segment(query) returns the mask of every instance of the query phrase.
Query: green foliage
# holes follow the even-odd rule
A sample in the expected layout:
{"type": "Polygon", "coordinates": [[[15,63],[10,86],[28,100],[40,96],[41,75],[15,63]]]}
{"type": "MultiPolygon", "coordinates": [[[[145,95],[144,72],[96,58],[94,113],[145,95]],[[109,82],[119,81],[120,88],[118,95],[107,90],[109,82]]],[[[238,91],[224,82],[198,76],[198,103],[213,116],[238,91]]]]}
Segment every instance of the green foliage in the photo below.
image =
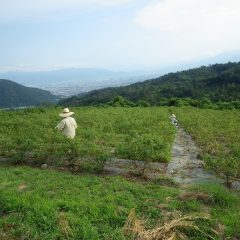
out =
{"type": "Polygon", "coordinates": [[[114,98],[113,101],[109,102],[108,104],[109,106],[118,107],[133,107],[136,105],[133,102],[129,101],[121,96],[118,96],[114,98]]]}
{"type": "Polygon", "coordinates": [[[239,200],[240,202],[240,198],[239,194],[234,193],[230,193],[226,188],[217,184],[211,184],[207,183],[209,184],[202,184],[198,186],[195,186],[192,188],[198,191],[202,191],[207,192],[209,196],[211,196],[212,201],[211,206],[213,207],[211,211],[212,217],[214,222],[217,224],[221,223],[224,227],[224,231],[223,238],[229,235],[235,235],[235,237],[240,236],[240,205],[239,200]],[[233,228],[230,226],[234,226],[233,228]]]}
{"type": "Polygon", "coordinates": [[[137,103],[137,106],[142,107],[150,107],[150,106],[149,102],[143,100],[139,100],[137,103]]]}
{"type": "Polygon", "coordinates": [[[156,134],[142,134],[141,136],[137,136],[133,138],[129,137],[128,136],[125,140],[127,144],[121,145],[118,150],[118,154],[123,157],[128,157],[126,158],[135,160],[140,159],[146,162],[152,161],[153,160],[157,160],[163,162],[164,162],[168,161],[171,157],[170,153],[172,145],[172,144],[168,142],[167,137],[165,138],[156,134]]]}

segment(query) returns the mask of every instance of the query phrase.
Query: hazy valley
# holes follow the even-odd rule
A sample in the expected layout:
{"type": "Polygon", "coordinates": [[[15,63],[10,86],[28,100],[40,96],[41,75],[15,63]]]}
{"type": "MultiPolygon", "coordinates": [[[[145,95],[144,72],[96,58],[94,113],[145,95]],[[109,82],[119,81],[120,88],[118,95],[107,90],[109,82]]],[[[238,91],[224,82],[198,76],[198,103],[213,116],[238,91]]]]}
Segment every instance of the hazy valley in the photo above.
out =
{"type": "Polygon", "coordinates": [[[158,74],[137,71],[129,72],[117,72],[101,69],[85,68],[87,69],[79,69],[66,69],[49,71],[31,72],[26,72],[22,71],[16,72],[10,72],[0,73],[0,78],[9,79],[20,84],[30,87],[38,88],[49,91],[53,94],[63,97],[68,97],[73,95],[77,95],[83,93],[93,90],[98,89],[109,87],[124,86],[135,82],[139,82],[158,76],[158,74]]]}

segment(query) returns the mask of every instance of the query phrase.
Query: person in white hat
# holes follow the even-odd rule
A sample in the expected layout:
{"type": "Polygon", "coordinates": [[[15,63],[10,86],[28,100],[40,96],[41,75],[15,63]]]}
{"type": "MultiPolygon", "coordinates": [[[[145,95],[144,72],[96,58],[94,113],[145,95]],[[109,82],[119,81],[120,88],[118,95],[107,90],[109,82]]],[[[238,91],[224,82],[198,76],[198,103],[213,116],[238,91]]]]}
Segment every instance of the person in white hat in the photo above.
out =
{"type": "Polygon", "coordinates": [[[67,138],[74,139],[75,137],[75,129],[77,128],[77,124],[74,118],[69,116],[74,115],[74,112],[70,112],[68,108],[64,108],[62,113],[59,114],[59,116],[63,118],[60,122],[55,128],[61,131],[67,138]]]}
{"type": "Polygon", "coordinates": [[[170,118],[173,125],[177,126],[178,124],[178,120],[177,122],[176,115],[175,114],[171,114],[170,118]]]}

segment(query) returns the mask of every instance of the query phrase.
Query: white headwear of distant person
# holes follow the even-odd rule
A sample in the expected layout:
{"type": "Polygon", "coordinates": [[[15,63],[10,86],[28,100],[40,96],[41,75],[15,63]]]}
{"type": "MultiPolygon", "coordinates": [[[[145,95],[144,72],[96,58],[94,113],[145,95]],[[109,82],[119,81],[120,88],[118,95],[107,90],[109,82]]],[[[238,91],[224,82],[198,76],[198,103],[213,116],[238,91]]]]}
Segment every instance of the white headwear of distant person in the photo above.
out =
{"type": "Polygon", "coordinates": [[[63,118],[68,117],[74,114],[74,112],[69,112],[71,111],[67,108],[64,108],[62,113],[59,114],[60,117],[65,117],[63,118]]]}

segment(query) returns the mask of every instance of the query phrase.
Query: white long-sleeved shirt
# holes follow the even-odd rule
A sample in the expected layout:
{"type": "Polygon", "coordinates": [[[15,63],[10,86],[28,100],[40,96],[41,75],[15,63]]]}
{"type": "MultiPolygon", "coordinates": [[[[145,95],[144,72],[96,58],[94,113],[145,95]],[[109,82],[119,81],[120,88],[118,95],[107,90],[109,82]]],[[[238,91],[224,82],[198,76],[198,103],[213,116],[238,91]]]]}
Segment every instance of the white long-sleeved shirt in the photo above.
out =
{"type": "Polygon", "coordinates": [[[62,131],[63,134],[67,137],[73,139],[75,136],[75,129],[77,128],[77,124],[74,118],[70,117],[67,117],[61,120],[61,122],[55,127],[59,130],[62,131]]]}

